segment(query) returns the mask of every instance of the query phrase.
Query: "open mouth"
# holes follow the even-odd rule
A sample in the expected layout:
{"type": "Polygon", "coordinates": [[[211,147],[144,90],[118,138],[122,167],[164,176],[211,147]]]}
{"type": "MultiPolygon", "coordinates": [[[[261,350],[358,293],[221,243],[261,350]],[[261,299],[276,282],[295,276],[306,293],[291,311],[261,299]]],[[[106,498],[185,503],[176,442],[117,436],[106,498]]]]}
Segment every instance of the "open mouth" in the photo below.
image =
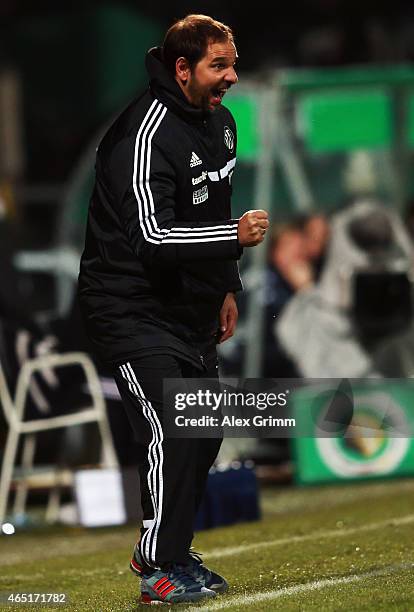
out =
{"type": "Polygon", "coordinates": [[[221,88],[213,89],[211,93],[212,93],[211,102],[213,105],[217,105],[221,103],[222,99],[227,91],[227,88],[223,87],[225,88],[221,88]]]}

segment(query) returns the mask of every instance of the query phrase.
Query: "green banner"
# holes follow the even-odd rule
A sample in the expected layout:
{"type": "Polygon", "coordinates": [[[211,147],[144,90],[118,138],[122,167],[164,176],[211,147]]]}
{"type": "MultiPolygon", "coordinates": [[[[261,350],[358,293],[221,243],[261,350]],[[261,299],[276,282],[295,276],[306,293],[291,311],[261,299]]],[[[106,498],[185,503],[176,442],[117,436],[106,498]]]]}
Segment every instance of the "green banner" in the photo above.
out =
{"type": "Polygon", "coordinates": [[[291,399],[293,406],[293,416],[305,426],[307,431],[314,431],[315,437],[298,437],[292,440],[295,462],[295,473],[296,481],[301,484],[309,484],[414,475],[414,440],[403,432],[413,431],[414,421],[414,386],[412,381],[385,382],[353,384],[353,416],[348,426],[335,437],[329,434],[319,438],[321,430],[327,431],[326,424],[326,413],[334,391],[324,392],[323,388],[306,388],[295,392],[291,399]],[[397,437],[396,430],[402,432],[397,437]],[[395,433],[389,434],[390,428],[395,433]]]}

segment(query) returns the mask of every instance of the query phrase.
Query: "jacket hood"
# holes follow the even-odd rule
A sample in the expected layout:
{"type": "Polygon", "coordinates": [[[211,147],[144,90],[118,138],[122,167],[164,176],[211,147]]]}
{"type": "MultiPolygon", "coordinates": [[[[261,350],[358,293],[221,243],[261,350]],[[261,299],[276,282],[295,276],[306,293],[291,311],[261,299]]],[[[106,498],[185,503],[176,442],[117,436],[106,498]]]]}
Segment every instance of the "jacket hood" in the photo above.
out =
{"type": "Polygon", "coordinates": [[[167,108],[180,116],[190,122],[197,123],[207,119],[210,113],[195,107],[190,104],[185,95],[176,81],[169,72],[165,66],[162,59],[162,47],[155,47],[150,49],[147,53],[145,62],[150,81],[150,87],[156,96],[167,108]]]}

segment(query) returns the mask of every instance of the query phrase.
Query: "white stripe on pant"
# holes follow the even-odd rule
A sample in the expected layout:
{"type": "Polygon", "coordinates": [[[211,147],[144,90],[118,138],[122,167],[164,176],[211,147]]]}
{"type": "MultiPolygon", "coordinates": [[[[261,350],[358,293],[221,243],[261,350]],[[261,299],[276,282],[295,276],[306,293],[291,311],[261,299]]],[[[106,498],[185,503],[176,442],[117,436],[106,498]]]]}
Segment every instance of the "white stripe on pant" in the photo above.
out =
{"type": "Polygon", "coordinates": [[[162,514],[163,490],[163,477],[162,473],[163,463],[163,451],[162,447],[163,435],[162,427],[155,410],[146,398],[142,389],[129,362],[119,368],[124,378],[128,381],[130,390],[134,393],[142,406],[144,415],[150,424],[153,433],[153,437],[148,448],[148,458],[150,467],[147,478],[149,490],[151,495],[154,511],[154,520],[145,533],[141,541],[140,546],[141,553],[145,561],[151,566],[156,567],[156,548],[158,532],[162,514]]]}

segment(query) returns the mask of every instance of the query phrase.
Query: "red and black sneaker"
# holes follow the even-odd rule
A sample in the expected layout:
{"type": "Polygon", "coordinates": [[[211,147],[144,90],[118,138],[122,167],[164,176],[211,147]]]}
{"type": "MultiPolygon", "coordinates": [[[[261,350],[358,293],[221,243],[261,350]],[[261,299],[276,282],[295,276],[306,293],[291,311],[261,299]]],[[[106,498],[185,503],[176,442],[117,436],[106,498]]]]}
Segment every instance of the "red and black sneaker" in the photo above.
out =
{"type": "Polygon", "coordinates": [[[165,570],[155,570],[149,575],[143,575],[141,583],[141,603],[146,604],[170,604],[186,602],[197,602],[204,599],[214,598],[217,594],[212,590],[207,588],[194,579],[185,571],[184,567],[176,564],[165,570]]]}
{"type": "Polygon", "coordinates": [[[139,549],[139,543],[137,543],[134,548],[133,556],[130,561],[130,569],[136,576],[141,577],[145,574],[148,574],[154,570],[148,566],[143,559],[139,549]]]}

